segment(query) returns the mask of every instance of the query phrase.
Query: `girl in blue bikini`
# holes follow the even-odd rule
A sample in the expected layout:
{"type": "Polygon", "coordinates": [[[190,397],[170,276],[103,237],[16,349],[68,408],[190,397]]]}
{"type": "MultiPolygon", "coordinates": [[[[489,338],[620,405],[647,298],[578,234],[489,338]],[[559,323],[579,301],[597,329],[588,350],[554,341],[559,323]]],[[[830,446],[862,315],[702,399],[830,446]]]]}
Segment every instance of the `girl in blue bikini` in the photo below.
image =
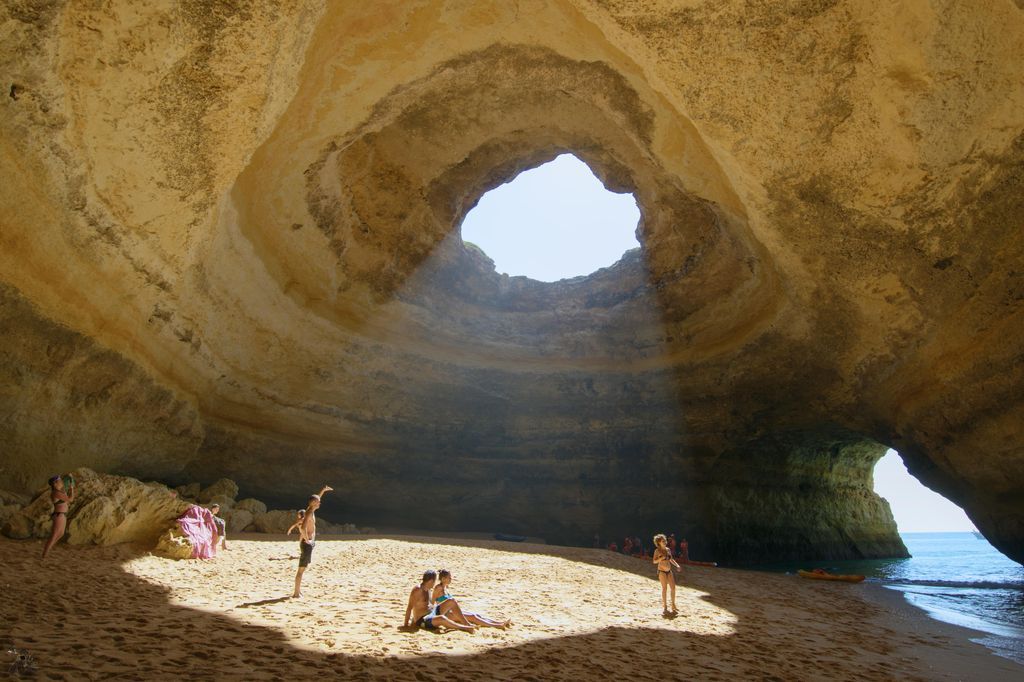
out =
{"type": "Polygon", "coordinates": [[[432,599],[439,607],[446,602],[450,601],[453,603],[450,612],[455,618],[460,618],[468,624],[505,629],[511,625],[511,620],[497,621],[484,617],[479,614],[463,611],[448,591],[452,578],[450,570],[442,569],[438,573],[438,581],[433,590],[432,599]]]}
{"type": "Polygon", "coordinates": [[[431,593],[437,578],[437,572],[428,569],[423,575],[422,582],[411,590],[404,619],[403,627],[422,627],[429,630],[454,629],[472,632],[476,630],[475,626],[459,621],[464,619],[455,619],[449,618],[449,614],[453,615],[456,605],[453,600],[447,600],[447,603],[436,604],[431,597],[431,593]]]}

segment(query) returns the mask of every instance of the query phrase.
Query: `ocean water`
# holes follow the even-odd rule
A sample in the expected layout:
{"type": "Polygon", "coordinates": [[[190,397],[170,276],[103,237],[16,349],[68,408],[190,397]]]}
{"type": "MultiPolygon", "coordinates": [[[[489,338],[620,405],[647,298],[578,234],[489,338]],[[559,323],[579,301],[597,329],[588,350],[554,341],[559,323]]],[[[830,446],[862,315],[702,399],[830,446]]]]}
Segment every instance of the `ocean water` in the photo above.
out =
{"type": "MultiPolygon", "coordinates": [[[[800,564],[800,568],[822,568],[837,573],[866,575],[868,581],[902,592],[909,602],[923,609],[936,619],[977,630],[982,634],[973,639],[1001,655],[1024,665],[1024,567],[1006,557],[985,540],[970,532],[945,533],[900,533],[913,558],[906,559],[820,562],[800,564]]],[[[768,570],[794,571],[798,567],[794,564],[763,566],[768,570]]]]}

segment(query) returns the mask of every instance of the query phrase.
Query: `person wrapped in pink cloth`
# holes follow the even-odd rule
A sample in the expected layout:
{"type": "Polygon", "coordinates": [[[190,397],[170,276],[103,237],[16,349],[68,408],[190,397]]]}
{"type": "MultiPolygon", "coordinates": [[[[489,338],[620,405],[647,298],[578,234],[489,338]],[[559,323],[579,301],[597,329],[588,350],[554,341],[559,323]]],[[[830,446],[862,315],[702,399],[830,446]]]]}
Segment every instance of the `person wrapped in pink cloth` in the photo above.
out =
{"type": "Polygon", "coordinates": [[[210,510],[198,505],[191,505],[183,515],[178,518],[178,523],[182,531],[189,540],[193,548],[192,558],[209,559],[215,557],[220,535],[218,531],[218,527],[213,514],[210,510]]]}

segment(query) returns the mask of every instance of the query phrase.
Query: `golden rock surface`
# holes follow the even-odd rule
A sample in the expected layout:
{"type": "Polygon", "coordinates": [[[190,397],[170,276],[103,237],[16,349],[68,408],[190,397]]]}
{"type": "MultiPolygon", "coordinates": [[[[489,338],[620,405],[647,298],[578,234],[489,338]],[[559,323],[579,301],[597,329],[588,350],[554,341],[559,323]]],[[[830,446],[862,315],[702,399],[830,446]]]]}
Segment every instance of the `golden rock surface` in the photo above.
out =
{"type": "Polygon", "coordinates": [[[232,477],[247,495],[292,504],[327,479],[347,521],[515,532],[589,544],[590,537],[669,528],[689,535],[693,551],[724,560],[887,555],[903,552],[887,505],[871,492],[871,467],[888,445],[899,450],[913,475],[962,506],[994,545],[1024,560],[1024,11],[1013,0],[895,3],[860,0],[557,0],[181,3],[157,6],[11,1],[0,7],[2,98],[0,112],[0,488],[34,490],[51,471],[80,467],[178,482],[232,477]],[[642,211],[639,249],[594,275],[550,284],[497,274],[487,256],[462,242],[458,224],[484,192],[567,150],[587,162],[611,190],[633,192],[642,211]]]}

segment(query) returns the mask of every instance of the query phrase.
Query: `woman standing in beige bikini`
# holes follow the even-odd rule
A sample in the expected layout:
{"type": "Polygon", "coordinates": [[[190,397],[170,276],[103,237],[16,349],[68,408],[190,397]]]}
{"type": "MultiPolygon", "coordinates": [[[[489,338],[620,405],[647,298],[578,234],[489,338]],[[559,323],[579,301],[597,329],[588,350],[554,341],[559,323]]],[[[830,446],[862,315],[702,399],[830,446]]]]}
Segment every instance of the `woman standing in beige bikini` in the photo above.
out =
{"type": "Polygon", "coordinates": [[[663,612],[665,616],[677,614],[675,600],[676,586],[672,568],[680,569],[679,565],[672,557],[667,547],[666,536],[658,533],[653,539],[656,548],[653,554],[653,562],[658,568],[658,577],[661,584],[662,592],[663,612]],[[666,598],[669,587],[671,588],[671,598],[672,608],[669,612],[666,598]]]}
{"type": "Polygon", "coordinates": [[[54,506],[54,511],[51,515],[53,524],[51,534],[43,549],[42,558],[45,559],[51,548],[58,542],[65,532],[69,507],[70,503],[74,501],[74,481],[69,477],[70,484],[66,493],[64,487],[64,479],[59,474],[49,479],[51,501],[54,506]]]}

